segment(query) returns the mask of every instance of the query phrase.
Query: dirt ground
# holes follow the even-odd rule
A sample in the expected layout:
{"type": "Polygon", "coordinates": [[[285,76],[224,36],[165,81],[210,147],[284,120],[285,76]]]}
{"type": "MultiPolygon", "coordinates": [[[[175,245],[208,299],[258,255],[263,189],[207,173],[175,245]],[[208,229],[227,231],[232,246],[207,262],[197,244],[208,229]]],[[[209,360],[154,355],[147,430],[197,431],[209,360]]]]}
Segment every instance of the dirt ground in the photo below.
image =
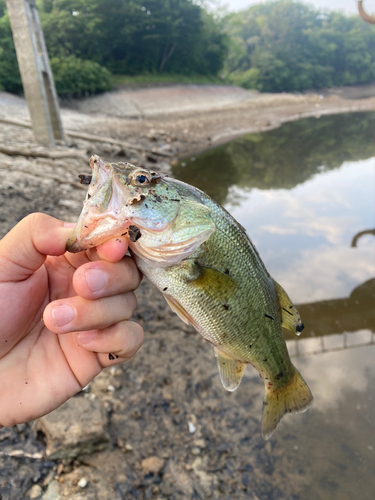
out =
{"type": "MultiPolygon", "coordinates": [[[[303,420],[298,417],[287,418],[280,433],[266,443],[259,435],[263,386],[256,372],[248,368],[239,390],[232,394],[225,392],[220,383],[212,348],[190,327],[181,322],[168,307],[159,293],[145,279],[137,292],[139,306],[134,318],[141,323],[146,333],[144,346],[134,360],[119,367],[108,369],[95,379],[87,389],[75,397],[97,399],[103,407],[109,439],[103,451],[52,460],[45,455],[45,438],[35,422],[0,430],[0,500],[10,500],[24,498],[100,500],[142,499],[220,499],[293,500],[309,498],[309,486],[314,479],[311,469],[313,459],[300,463],[295,453],[296,446],[294,434],[288,433],[289,426],[302,429],[303,420]]],[[[335,95],[244,95],[242,90],[229,89],[230,97],[220,90],[222,96],[201,110],[202,96],[195,100],[190,87],[190,105],[183,111],[168,109],[168,92],[153,90],[148,99],[159,97],[159,106],[150,114],[121,115],[121,97],[118,102],[118,114],[114,116],[97,107],[99,98],[73,103],[65,103],[62,114],[69,142],[52,150],[39,146],[34,142],[24,100],[18,97],[0,92],[0,232],[2,236],[30,212],[39,211],[73,222],[79,214],[85,191],[77,181],[77,175],[88,172],[88,158],[94,152],[109,160],[125,160],[154,169],[168,171],[170,163],[179,157],[197,152],[244,133],[269,129],[289,120],[324,114],[374,109],[375,98],[347,100],[335,95]]],[[[322,483],[322,499],[329,492],[322,483]]],[[[148,102],[144,94],[139,101],[148,102]]],[[[320,468],[315,462],[314,471],[320,468]]]]}

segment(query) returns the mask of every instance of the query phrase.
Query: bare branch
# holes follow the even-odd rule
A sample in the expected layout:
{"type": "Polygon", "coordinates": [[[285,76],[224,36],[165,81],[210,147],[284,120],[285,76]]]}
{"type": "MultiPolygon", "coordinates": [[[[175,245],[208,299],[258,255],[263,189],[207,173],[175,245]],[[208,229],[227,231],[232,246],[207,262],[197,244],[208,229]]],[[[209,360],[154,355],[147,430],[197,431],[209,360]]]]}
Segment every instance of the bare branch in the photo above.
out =
{"type": "Polygon", "coordinates": [[[358,0],[357,3],[359,14],[361,18],[365,21],[369,23],[375,24],[375,16],[369,15],[364,11],[363,4],[363,0],[358,0]]]}

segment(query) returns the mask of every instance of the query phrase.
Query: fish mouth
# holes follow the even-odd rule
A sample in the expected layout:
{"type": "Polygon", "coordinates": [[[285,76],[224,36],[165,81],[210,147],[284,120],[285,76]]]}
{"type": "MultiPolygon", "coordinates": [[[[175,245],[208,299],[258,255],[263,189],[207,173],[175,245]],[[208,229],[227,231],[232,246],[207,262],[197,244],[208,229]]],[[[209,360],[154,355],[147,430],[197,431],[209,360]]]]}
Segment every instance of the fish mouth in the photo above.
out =
{"type": "MultiPolygon", "coordinates": [[[[74,253],[80,252],[99,245],[113,237],[125,232],[130,223],[128,219],[120,216],[120,208],[122,204],[124,196],[124,186],[117,181],[112,164],[103,162],[96,154],[90,158],[90,165],[93,171],[89,187],[86,198],[83,203],[83,208],[73,233],[66,246],[67,251],[74,253]]],[[[81,176],[86,184],[91,176],[81,176]]]]}

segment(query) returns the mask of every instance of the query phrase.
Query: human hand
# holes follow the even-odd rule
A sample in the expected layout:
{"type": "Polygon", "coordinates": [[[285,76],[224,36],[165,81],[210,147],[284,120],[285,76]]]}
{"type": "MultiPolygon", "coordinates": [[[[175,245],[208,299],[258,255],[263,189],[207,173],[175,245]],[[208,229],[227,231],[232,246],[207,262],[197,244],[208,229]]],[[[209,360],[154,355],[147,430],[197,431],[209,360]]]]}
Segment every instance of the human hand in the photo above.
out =
{"type": "Polygon", "coordinates": [[[32,214],[16,225],[0,242],[0,427],[29,421],[52,411],[79,391],[105,367],[130,359],[143,343],[143,329],[136,323],[128,321],[137,304],[133,290],[140,284],[140,274],[131,258],[124,257],[128,246],[123,238],[112,240],[92,250],[75,254],[65,252],[65,247],[72,230],[61,221],[43,214],[32,214]],[[113,354],[114,360],[109,360],[109,353],[113,354]]]}

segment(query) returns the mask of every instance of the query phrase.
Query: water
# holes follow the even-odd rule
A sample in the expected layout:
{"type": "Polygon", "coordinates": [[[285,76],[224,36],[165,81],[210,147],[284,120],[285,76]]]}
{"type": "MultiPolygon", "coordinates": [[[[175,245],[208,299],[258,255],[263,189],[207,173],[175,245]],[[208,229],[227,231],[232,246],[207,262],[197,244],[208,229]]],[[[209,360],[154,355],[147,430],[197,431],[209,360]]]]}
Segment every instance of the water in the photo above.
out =
{"type": "Polygon", "coordinates": [[[246,229],[259,251],[270,273],[286,290],[298,307],[306,327],[300,339],[289,335],[288,346],[295,363],[309,383],[315,398],[314,409],[301,416],[285,419],[272,440],[272,454],[279,454],[278,473],[291,479],[295,498],[322,499],[339,499],[374,498],[375,486],[375,350],[374,346],[375,320],[375,198],[374,147],[375,113],[358,113],[308,119],[288,124],[267,133],[251,134],[185,161],[173,169],[176,177],[200,188],[225,206],[246,229]]]}

